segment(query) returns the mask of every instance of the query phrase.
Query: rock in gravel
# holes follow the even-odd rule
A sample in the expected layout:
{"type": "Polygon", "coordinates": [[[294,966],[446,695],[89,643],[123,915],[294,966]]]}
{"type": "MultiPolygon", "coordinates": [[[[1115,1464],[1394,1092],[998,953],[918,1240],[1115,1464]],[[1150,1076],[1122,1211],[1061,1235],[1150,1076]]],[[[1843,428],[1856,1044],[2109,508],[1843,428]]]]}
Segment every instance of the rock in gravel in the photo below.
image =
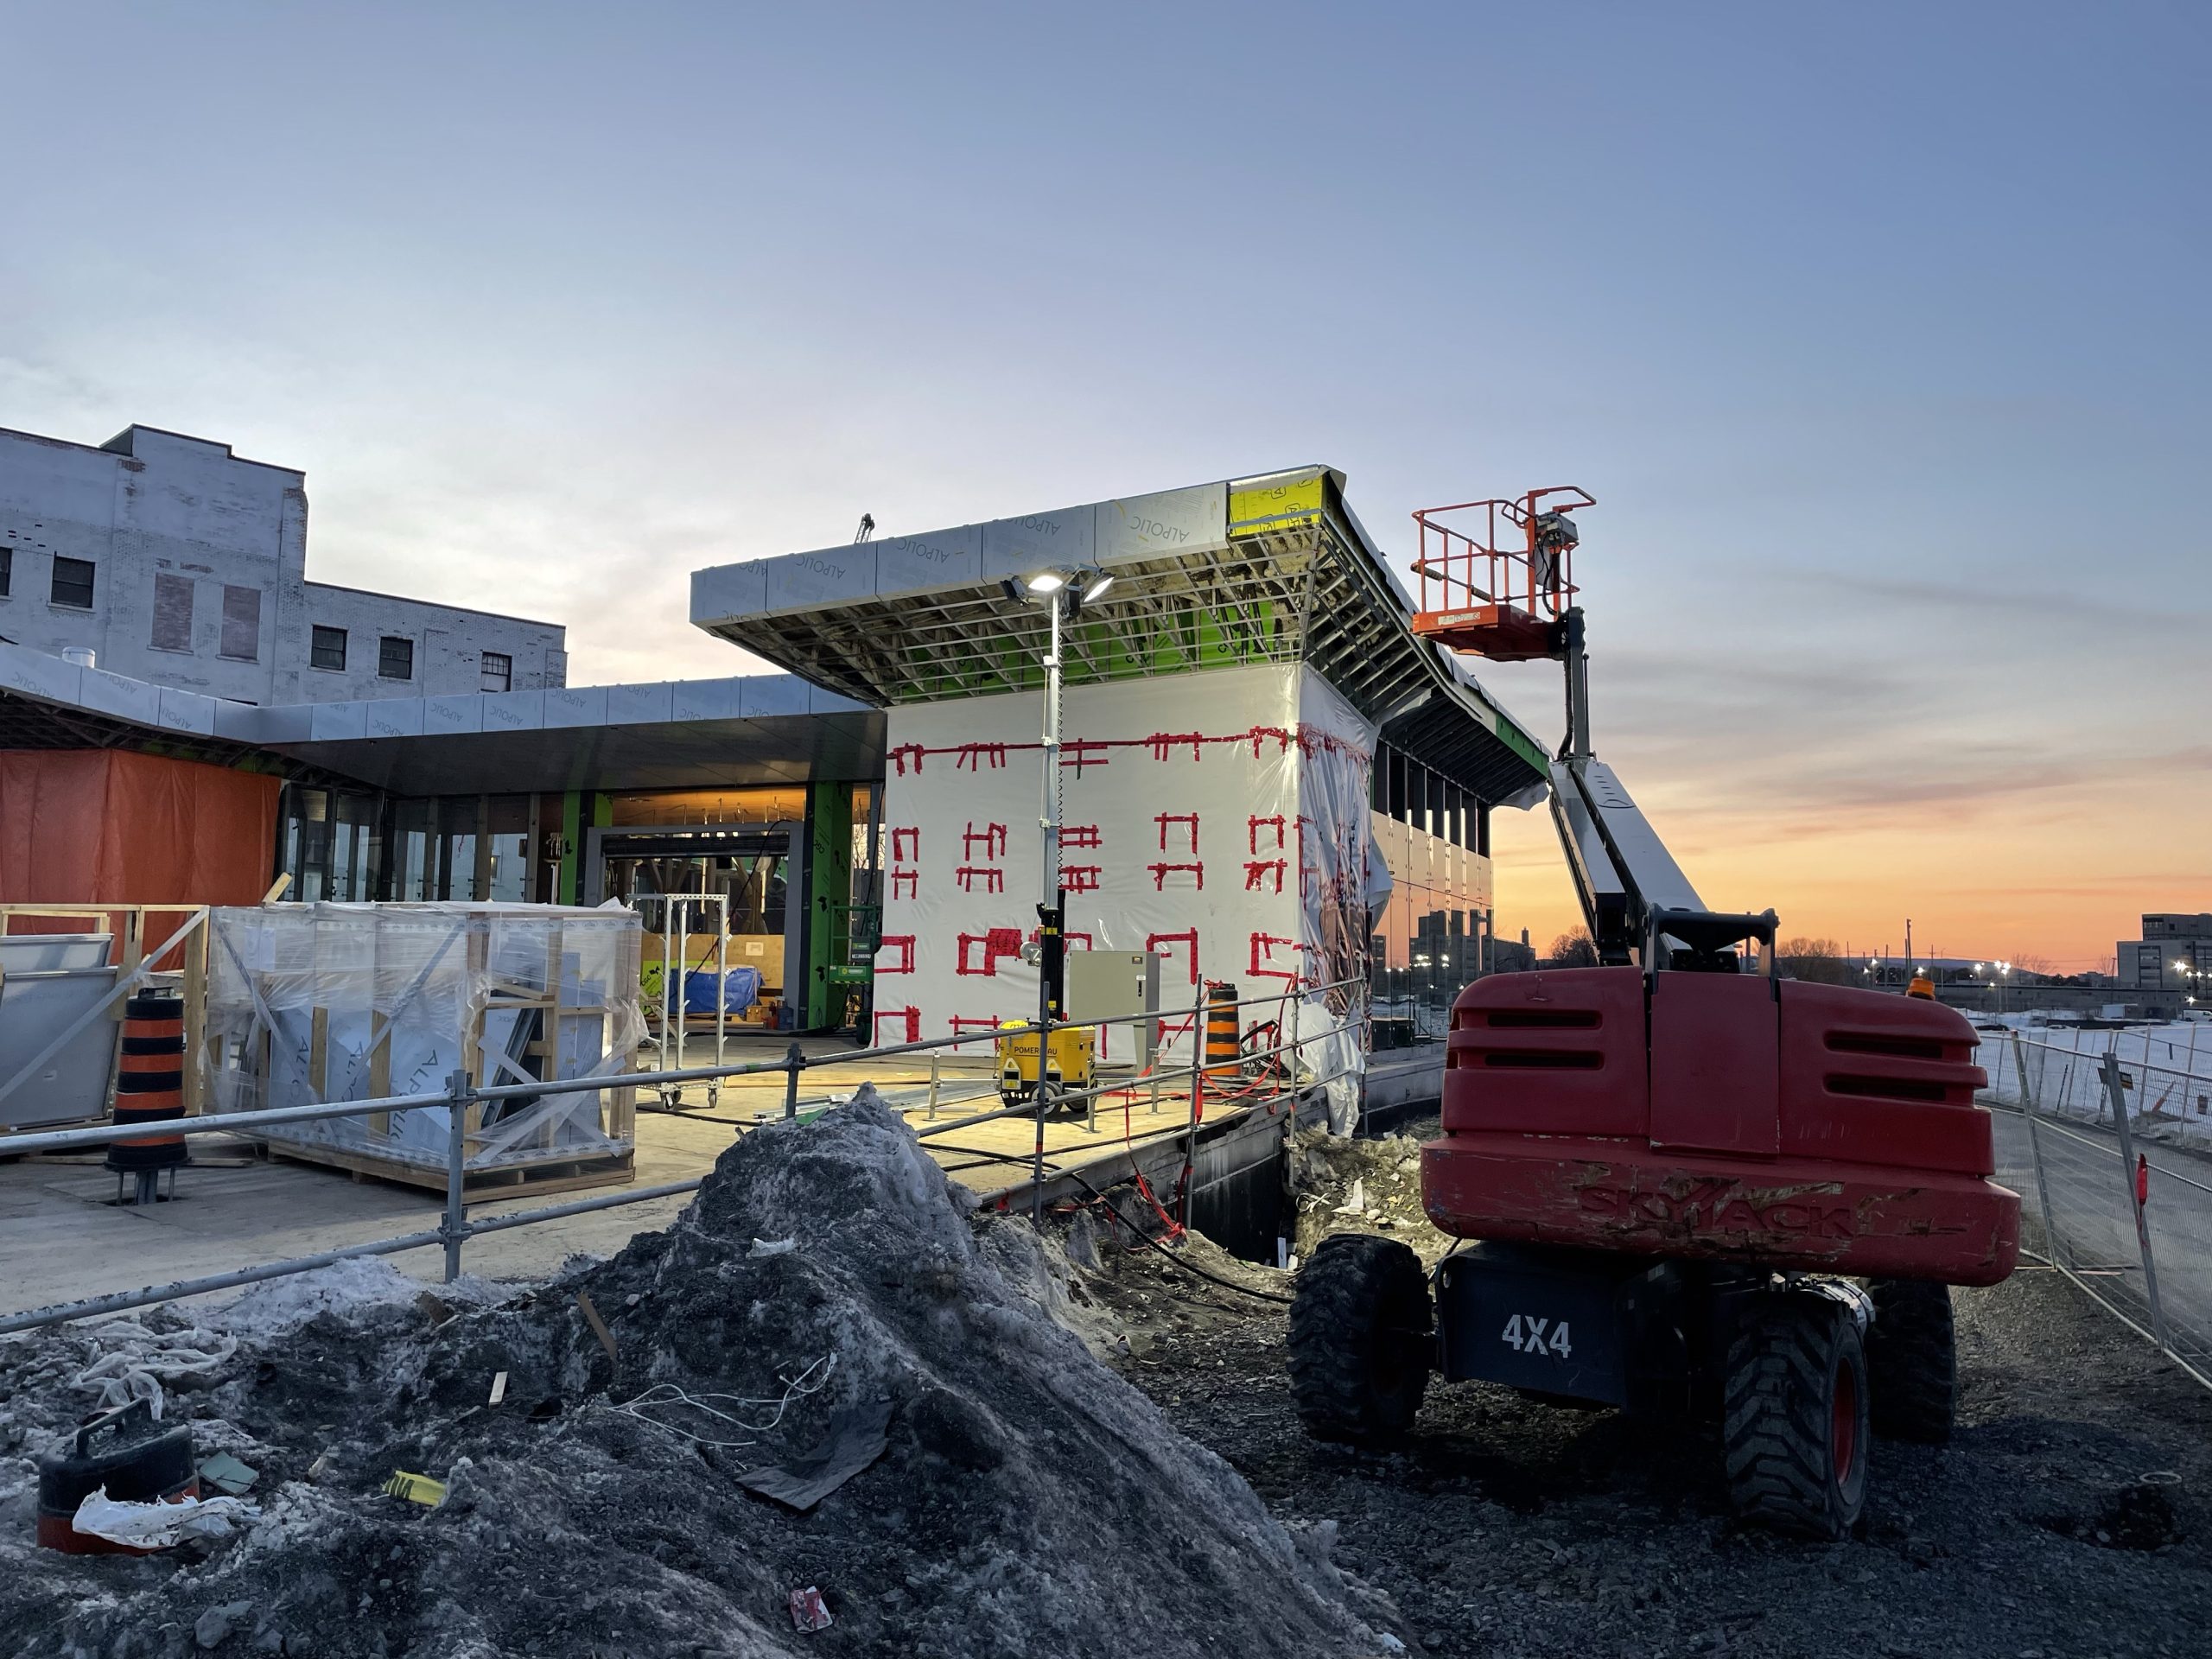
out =
{"type": "Polygon", "coordinates": [[[227,1639],[234,1630],[245,1623],[251,1614],[252,1602],[239,1600],[207,1608],[199,1618],[194,1625],[194,1635],[199,1646],[206,1650],[218,1648],[227,1639]]]}

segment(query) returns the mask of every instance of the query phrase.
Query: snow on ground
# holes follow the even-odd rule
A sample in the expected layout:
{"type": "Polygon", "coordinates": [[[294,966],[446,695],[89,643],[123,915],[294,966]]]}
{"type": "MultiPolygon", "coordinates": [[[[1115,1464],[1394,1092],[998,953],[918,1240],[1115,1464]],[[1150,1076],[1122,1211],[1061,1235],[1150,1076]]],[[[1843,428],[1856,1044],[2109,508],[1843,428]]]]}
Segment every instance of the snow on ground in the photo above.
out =
{"type": "Polygon", "coordinates": [[[2024,1015],[2005,1016],[2006,1029],[1994,1031],[1995,1017],[1978,1017],[1981,1043],[1976,1058],[1989,1075],[1988,1100],[2014,1107],[2029,1102],[2045,1113],[2093,1122],[2112,1119],[2108,1093],[2101,1074],[2101,1059],[2109,1052],[2120,1063],[2131,1128],[2160,1141],[2212,1152],[2212,1025],[2194,1021],[2119,1027],[2025,1024],[2024,1015]]]}

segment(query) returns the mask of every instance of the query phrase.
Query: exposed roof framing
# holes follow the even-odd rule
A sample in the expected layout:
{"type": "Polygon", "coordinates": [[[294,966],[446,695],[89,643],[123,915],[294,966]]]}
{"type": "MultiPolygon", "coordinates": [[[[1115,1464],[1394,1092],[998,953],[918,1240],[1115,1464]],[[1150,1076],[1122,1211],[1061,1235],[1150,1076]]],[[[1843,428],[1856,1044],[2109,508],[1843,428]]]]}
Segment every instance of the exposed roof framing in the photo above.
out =
{"type": "MultiPolygon", "coordinates": [[[[1252,663],[1307,663],[1396,743],[1488,801],[1508,800],[1546,782],[1544,750],[1438,649],[1408,632],[1407,597],[1341,501],[1333,474],[1313,468],[1213,487],[1231,505],[1247,499],[1258,485],[1288,479],[1305,507],[1268,522],[1236,523],[1236,508],[1215,509],[1212,533],[1098,561],[1116,579],[1106,594],[1085,607],[1064,637],[1070,682],[1085,683],[1252,663]]],[[[1039,683],[1049,620],[1040,608],[1009,601],[986,563],[979,560],[959,584],[898,592],[893,581],[850,580],[839,595],[791,608],[714,603],[716,571],[695,577],[693,620],[702,627],[835,692],[878,707],[1031,689],[1039,683]]],[[[969,527],[931,539],[951,546],[976,531],[969,527]]]]}

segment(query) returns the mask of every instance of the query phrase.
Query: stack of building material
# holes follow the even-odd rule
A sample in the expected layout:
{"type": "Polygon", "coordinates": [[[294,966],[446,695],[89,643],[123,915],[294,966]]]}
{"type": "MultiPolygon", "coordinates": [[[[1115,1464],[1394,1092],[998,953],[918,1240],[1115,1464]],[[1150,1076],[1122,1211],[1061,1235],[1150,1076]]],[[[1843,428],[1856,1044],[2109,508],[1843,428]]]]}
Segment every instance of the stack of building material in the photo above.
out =
{"type": "MultiPolygon", "coordinates": [[[[639,919],[629,910],[492,904],[312,904],[213,911],[203,1062],[211,1110],[232,1111],[442,1091],[457,1071],[478,1086],[625,1075],[641,1036],[639,919]]],[[[526,1184],[541,1189],[629,1180],[634,1151],[632,1089],[613,1087],[471,1103],[465,1109],[466,1173],[471,1189],[526,1184]]],[[[442,1188],[447,1178],[450,1118],[445,1108],[308,1121],[267,1134],[271,1148],[288,1155],[394,1179],[442,1188]]]]}

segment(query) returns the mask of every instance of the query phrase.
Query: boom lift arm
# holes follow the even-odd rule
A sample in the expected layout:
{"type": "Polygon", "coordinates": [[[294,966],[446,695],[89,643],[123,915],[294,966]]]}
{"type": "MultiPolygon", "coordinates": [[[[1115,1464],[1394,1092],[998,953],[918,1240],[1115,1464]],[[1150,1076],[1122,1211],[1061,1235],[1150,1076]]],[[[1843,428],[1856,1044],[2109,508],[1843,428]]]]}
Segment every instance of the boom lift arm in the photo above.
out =
{"type": "Polygon", "coordinates": [[[1550,769],[1552,818],[1600,963],[1734,973],[1741,965],[1734,946],[1755,939],[1770,963],[1775,914],[1726,914],[1710,911],[1611,766],[1596,759],[1590,742],[1585,618],[1574,598],[1571,562],[1580,535],[1571,513],[1596,502],[1580,488],[1557,486],[1531,492],[1518,499],[1480,502],[1417,512],[1422,550],[1414,567],[1423,590],[1413,631],[1451,647],[1506,661],[1551,658],[1565,668],[1567,732],[1550,769]]]}

